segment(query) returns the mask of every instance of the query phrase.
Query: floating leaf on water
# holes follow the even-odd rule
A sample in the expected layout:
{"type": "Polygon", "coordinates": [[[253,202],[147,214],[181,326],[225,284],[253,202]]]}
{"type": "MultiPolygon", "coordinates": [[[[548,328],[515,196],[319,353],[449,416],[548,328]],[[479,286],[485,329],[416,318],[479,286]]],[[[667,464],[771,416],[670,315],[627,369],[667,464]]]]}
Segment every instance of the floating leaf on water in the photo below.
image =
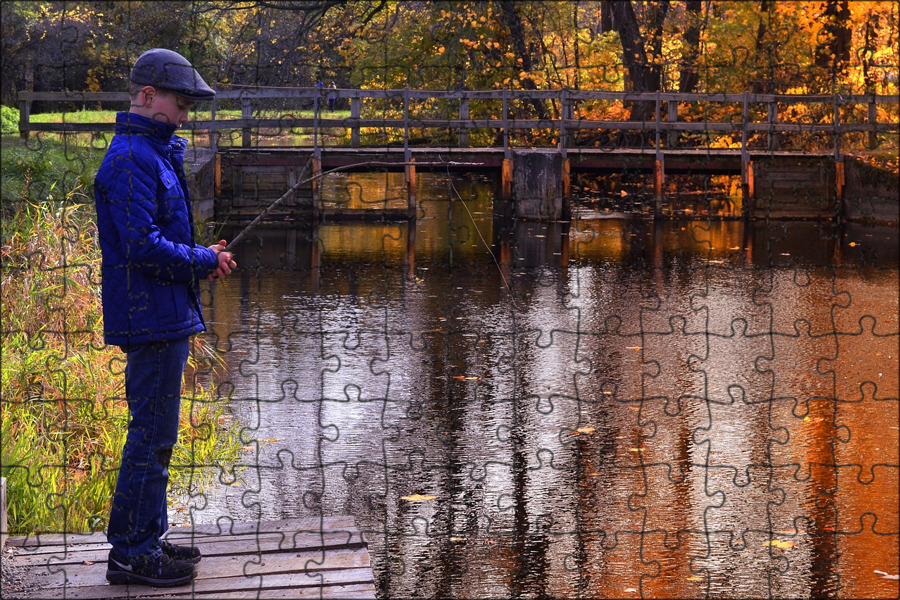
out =
{"type": "Polygon", "coordinates": [[[854,247],[858,245],[857,244],[856,242],[850,242],[849,245],[850,247],[854,247]]]}
{"type": "Polygon", "coordinates": [[[428,495],[412,494],[414,495],[400,497],[402,501],[403,500],[413,502],[420,502],[431,501],[437,497],[432,495],[428,495]]]}
{"type": "Polygon", "coordinates": [[[575,434],[581,434],[590,435],[594,433],[595,429],[594,427],[589,426],[585,426],[579,428],[574,431],[575,434]]]}
{"type": "Polygon", "coordinates": [[[691,582],[698,581],[702,581],[706,579],[705,577],[701,576],[693,576],[685,578],[687,579],[685,580],[691,582]]]}
{"type": "Polygon", "coordinates": [[[766,546],[775,547],[783,549],[793,548],[796,544],[795,542],[779,540],[772,540],[763,544],[766,546]]]}

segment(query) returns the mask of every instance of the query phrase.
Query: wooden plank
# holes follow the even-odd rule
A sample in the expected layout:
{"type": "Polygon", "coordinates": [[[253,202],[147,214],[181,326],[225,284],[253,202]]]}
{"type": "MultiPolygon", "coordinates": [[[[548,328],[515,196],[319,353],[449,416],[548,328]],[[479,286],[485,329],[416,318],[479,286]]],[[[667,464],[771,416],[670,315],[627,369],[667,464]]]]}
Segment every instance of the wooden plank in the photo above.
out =
{"type": "Polygon", "coordinates": [[[193,598],[206,598],[228,600],[270,600],[320,598],[325,599],[369,599],[376,598],[374,584],[351,584],[329,586],[316,589],[305,588],[301,589],[252,590],[225,592],[217,592],[213,594],[195,593],[193,598]]]}
{"type": "MultiPolygon", "coordinates": [[[[229,536],[225,537],[206,539],[197,538],[193,542],[205,556],[238,555],[250,555],[258,553],[296,551],[319,549],[330,549],[343,547],[356,548],[366,546],[360,535],[357,531],[348,532],[303,533],[295,535],[273,534],[262,534],[257,537],[246,538],[229,536]]],[[[23,554],[16,557],[17,562],[28,565],[46,565],[59,566],[87,561],[92,562],[106,561],[110,546],[106,545],[90,546],[83,549],[76,547],[60,549],[55,553],[50,552],[23,554]]]]}
{"type": "MultiPolygon", "coordinates": [[[[320,535],[319,533],[356,534],[355,521],[352,517],[326,517],[321,519],[293,519],[255,523],[237,523],[229,522],[170,529],[164,537],[174,543],[183,543],[188,540],[198,545],[205,542],[227,539],[232,542],[238,540],[240,536],[260,536],[252,538],[266,543],[285,539],[287,535],[305,534],[320,535]]],[[[104,549],[108,551],[109,545],[103,532],[94,533],[56,534],[46,534],[10,537],[8,541],[10,546],[20,548],[16,555],[23,558],[31,556],[38,558],[77,552],[90,552],[104,549]]]]}
{"type": "MultiPolygon", "coordinates": [[[[324,546],[319,544],[292,547],[280,539],[254,540],[230,539],[196,544],[205,557],[226,556],[250,556],[265,553],[310,551],[330,551],[341,548],[354,549],[367,547],[359,533],[354,533],[349,540],[342,534],[336,537],[332,533],[326,537],[324,546]]],[[[35,567],[57,568],[75,564],[106,562],[110,547],[108,544],[102,547],[89,547],[83,549],[76,547],[63,550],[56,554],[25,554],[16,556],[16,563],[24,566],[35,567]]]]}
{"type": "Polygon", "coordinates": [[[91,532],[89,533],[55,533],[37,534],[26,536],[13,536],[8,538],[7,544],[14,547],[37,551],[41,549],[53,546],[59,546],[75,544],[102,543],[106,541],[106,534],[103,532],[91,532]]]}
{"type": "Polygon", "coordinates": [[[77,599],[106,599],[128,597],[165,598],[193,597],[196,593],[217,594],[239,590],[257,591],[286,589],[293,591],[302,589],[317,590],[328,586],[372,584],[372,570],[367,567],[346,569],[334,571],[317,571],[256,575],[249,577],[244,576],[205,578],[200,575],[201,564],[198,568],[198,577],[187,585],[170,588],[157,588],[139,585],[111,585],[107,583],[96,585],[53,587],[46,586],[19,596],[23,600],[40,598],[49,600],[58,598],[77,599]]]}
{"type": "Polygon", "coordinates": [[[197,567],[197,576],[190,584],[176,588],[155,588],[144,586],[114,586],[105,581],[106,562],[110,545],[101,541],[103,534],[45,535],[30,538],[17,537],[12,555],[4,558],[23,570],[31,589],[17,598],[47,598],[100,599],[130,597],[161,598],[275,598],[300,597],[341,598],[346,597],[375,598],[375,591],[369,553],[352,517],[328,517],[320,519],[295,519],[257,523],[234,523],[230,521],[171,530],[166,537],[177,543],[190,543],[201,548],[205,558],[197,567]],[[63,545],[71,540],[82,540],[90,543],[63,545]]]}
{"type": "MultiPolygon", "coordinates": [[[[214,579],[242,575],[246,577],[291,573],[335,571],[348,569],[367,568],[371,566],[368,552],[365,547],[353,549],[340,548],[326,551],[284,552],[237,556],[205,556],[198,566],[198,579],[214,579]]],[[[106,562],[105,554],[103,560],[93,561],[86,560],[72,564],[39,565],[28,568],[28,577],[34,581],[40,581],[44,588],[60,587],[73,588],[109,585],[105,579],[106,562]]],[[[22,566],[17,560],[16,565],[22,566]]]]}

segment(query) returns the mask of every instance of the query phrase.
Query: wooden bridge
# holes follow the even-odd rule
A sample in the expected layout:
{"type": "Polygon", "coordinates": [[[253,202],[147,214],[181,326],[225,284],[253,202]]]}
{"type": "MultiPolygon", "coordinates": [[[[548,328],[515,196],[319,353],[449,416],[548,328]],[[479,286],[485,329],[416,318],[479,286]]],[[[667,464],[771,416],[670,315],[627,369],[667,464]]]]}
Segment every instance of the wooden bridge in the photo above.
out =
{"type": "MultiPolygon", "coordinates": [[[[561,90],[394,90],[249,87],[219,91],[210,108],[210,118],[193,121],[183,128],[194,133],[194,143],[216,151],[216,196],[279,188],[283,192],[309,158],[315,182],[309,186],[308,201],[294,208],[319,214],[318,175],[335,168],[403,170],[408,192],[407,218],[416,215],[416,170],[486,170],[499,174],[499,199],[515,203],[514,214],[521,218],[564,219],[572,178],[581,174],[635,171],[647,173],[653,183],[652,211],[664,215],[666,175],[685,173],[741,175],[743,217],[841,217],[845,183],[845,153],[887,140],[896,146],[900,127],[896,114],[897,96],[859,95],[711,94],[643,93],[561,90]],[[652,103],[654,120],[642,121],[603,120],[589,117],[612,105],[624,110],[635,103],[652,103]],[[890,122],[878,122],[879,106],[894,105],[890,122]],[[339,108],[350,107],[339,117],[327,107],[331,98],[339,108]],[[240,108],[240,118],[221,118],[226,107],[232,115],[240,108]],[[797,203],[798,193],[810,201],[797,203]]],[[[24,137],[33,131],[112,131],[114,123],[34,123],[30,113],[31,102],[104,103],[129,101],[126,93],[20,93],[20,132],[24,137]]],[[[279,197],[262,195],[257,204],[279,197]]]]}

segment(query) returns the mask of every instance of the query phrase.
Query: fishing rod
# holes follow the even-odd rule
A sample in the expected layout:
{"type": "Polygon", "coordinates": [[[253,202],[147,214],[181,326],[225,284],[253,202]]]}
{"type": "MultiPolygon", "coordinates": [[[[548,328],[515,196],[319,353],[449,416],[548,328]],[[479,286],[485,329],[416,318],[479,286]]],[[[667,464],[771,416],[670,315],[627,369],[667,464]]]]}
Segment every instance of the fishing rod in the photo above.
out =
{"type": "Polygon", "coordinates": [[[448,161],[430,162],[416,162],[368,161],[339,166],[319,173],[303,179],[303,175],[314,160],[311,156],[298,175],[299,181],[294,184],[280,197],[273,202],[255,218],[226,245],[225,251],[230,251],[251,231],[277,206],[289,197],[294,192],[302,186],[315,180],[335,172],[359,167],[386,166],[413,166],[430,167],[439,166],[443,167],[456,166],[483,166],[483,163],[471,162],[448,161]]]}
{"type": "Polygon", "coordinates": [[[447,174],[450,189],[457,197],[468,215],[474,229],[495,265],[508,294],[512,305],[515,310],[522,312],[516,301],[515,296],[499,262],[490,247],[487,243],[478,227],[474,217],[459,192],[454,185],[448,169],[447,174]]]}

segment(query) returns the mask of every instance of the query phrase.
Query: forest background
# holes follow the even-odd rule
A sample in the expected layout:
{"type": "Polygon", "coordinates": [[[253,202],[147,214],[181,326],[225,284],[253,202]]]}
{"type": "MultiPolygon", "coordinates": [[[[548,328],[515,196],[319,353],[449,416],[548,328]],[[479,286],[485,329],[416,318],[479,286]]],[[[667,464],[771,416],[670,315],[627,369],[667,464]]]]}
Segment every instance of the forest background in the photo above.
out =
{"type": "MultiPolygon", "coordinates": [[[[296,0],[292,1],[88,2],[2,2],[2,104],[16,107],[19,91],[125,91],[130,67],[143,50],[156,46],[174,49],[189,58],[207,80],[222,89],[232,86],[304,87],[334,80],[338,88],[485,89],[559,89],[652,92],[819,94],[897,94],[898,2],[891,1],[814,0],[810,1],[745,0],[741,1],[512,1],[296,0]]],[[[531,107],[538,112],[559,109],[549,104],[531,107]]],[[[637,121],[647,115],[628,114],[637,121]]]]}

